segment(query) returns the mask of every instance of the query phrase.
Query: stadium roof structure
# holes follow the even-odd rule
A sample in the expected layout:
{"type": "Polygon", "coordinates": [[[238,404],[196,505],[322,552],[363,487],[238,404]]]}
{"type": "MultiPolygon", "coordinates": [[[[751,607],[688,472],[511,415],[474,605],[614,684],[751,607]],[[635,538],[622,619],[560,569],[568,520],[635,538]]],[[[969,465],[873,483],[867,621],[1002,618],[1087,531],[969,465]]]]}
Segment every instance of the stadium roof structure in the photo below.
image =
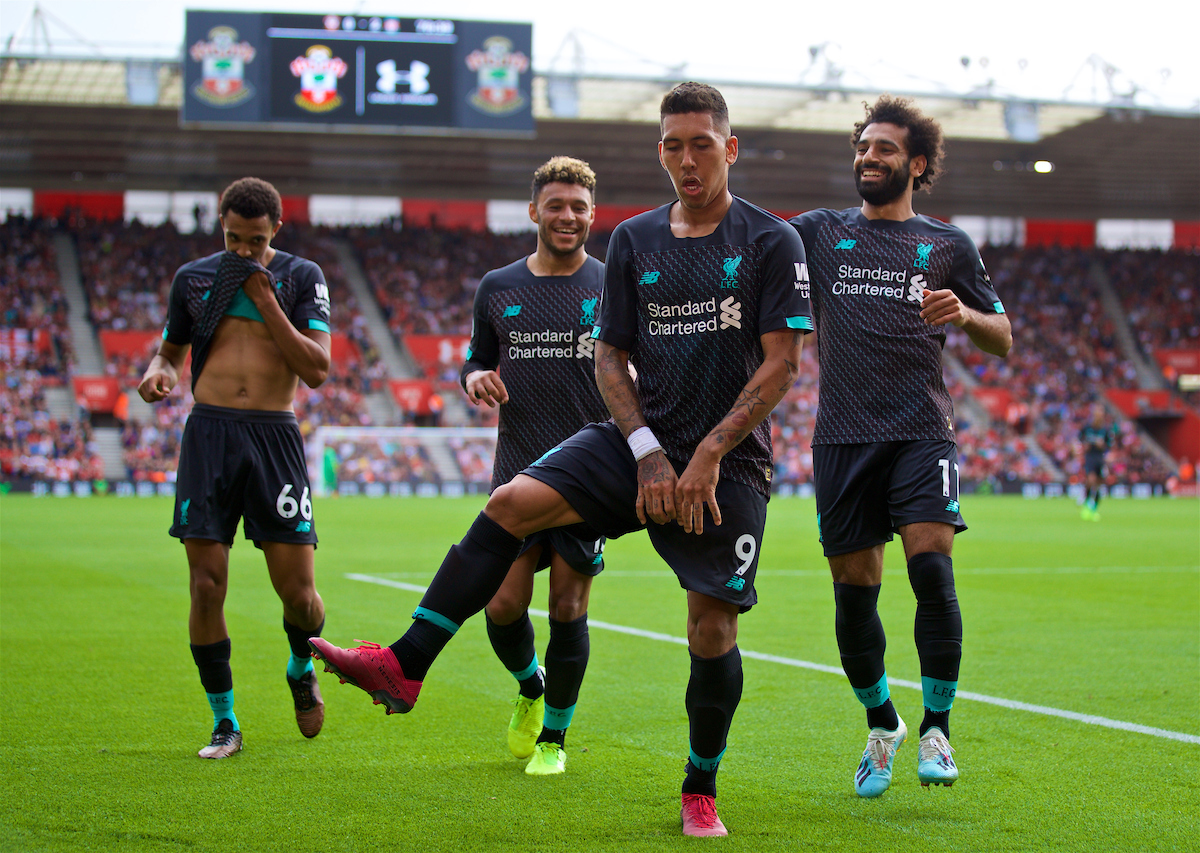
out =
{"type": "MultiPolygon", "coordinates": [[[[599,177],[598,199],[601,203],[650,206],[671,198],[670,185],[655,157],[659,100],[677,79],[543,74],[534,76],[535,139],[405,134],[402,129],[339,131],[251,130],[181,127],[182,77],[179,60],[56,58],[0,55],[0,185],[79,190],[218,190],[233,178],[252,173],[274,182],[285,194],[319,193],[453,199],[523,199],[533,170],[553,154],[568,154],[590,161],[599,177]]],[[[912,94],[925,111],[940,120],[947,135],[948,171],[930,196],[920,199],[920,211],[936,215],[1018,216],[1090,220],[1101,218],[1200,219],[1200,114],[1115,104],[1019,101],[978,93],[969,96],[912,94]],[[1035,171],[1036,161],[1054,164],[1050,172],[1035,171]]],[[[783,212],[857,204],[850,168],[849,131],[875,93],[833,88],[716,82],[726,97],[742,150],[731,180],[733,191],[767,208],[783,212]]]]}

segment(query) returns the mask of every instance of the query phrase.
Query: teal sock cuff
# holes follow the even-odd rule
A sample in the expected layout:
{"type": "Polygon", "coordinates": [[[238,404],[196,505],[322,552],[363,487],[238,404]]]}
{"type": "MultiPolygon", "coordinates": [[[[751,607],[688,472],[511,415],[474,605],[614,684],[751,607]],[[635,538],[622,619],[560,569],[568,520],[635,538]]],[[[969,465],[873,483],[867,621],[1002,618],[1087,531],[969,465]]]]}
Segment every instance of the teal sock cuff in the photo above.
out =
{"type": "Polygon", "coordinates": [[[220,693],[206,693],[207,697],[214,716],[214,724],[223,719],[229,719],[233,724],[235,729],[239,729],[236,717],[233,710],[234,704],[234,691],[230,690],[220,693]]]}
{"type": "Polygon", "coordinates": [[[573,705],[565,709],[554,708],[547,703],[544,708],[544,718],[543,722],[544,728],[556,730],[565,730],[570,726],[576,705],[573,705]]]}
{"type": "Polygon", "coordinates": [[[314,669],[311,656],[298,657],[293,654],[289,658],[287,666],[287,676],[294,680],[298,680],[314,669]]]}
{"type": "Polygon", "coordinates": [[[886,673],[873,685],[867,688],[856,688],[851,685],[856,697],[864,707],[869,709],[881,706],[891,698],[886,673]]]}
{"type": "Polygon", "coordinates": [[[693,767],[699,770],[707,772],[716,771],[723,756],[726,750],[724,748],[719,755],[714,758],[706,759],[699,757],[694,750],[689,749],[689,760],[693,767]]]}
{"type": "Polygon", "coordinates": [[[921,680],[924,706],[935,712],[942,712],[951,710],[957,689],[957,681],[944,681],[922,676],[921,680]]]}
{"type": "Polygon", "coordinates": [[[412,619],[423,619],[453,635],[456,633],[460,626],[441,614],[423,607],[418,606],[412,615],[412,619]]]}
{"type": "Polygon", "coordinates": [[[510,671],[516,680],[520,682],[531,677],[537,671],[539,664],[536,652],[531,662],[527,667],[519,671],[510,671]]]}

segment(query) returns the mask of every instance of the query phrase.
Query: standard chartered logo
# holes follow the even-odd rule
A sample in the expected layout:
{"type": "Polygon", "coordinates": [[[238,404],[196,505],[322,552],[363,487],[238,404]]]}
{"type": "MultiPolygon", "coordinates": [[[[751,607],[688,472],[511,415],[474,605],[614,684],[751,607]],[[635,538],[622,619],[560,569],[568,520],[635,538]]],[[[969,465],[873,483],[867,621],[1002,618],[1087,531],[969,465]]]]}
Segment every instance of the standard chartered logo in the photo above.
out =
{"type": "Polygon", "coordinates": [[[721,329],[732,327],[741,329],[741,303],[735,301],[734,297],[730,297],[721,302],[720,325],[721,329]]]}
{"type": "Polygon", "coordinates": [[[922,274],[916,274],[910,281],[909,290],[907,299],[912,302],[921,303],[923,299],[923,290],[927,288],[927,284],[922,274]]]}
{"type": "Polygon", "coordinates": [[[921,272],[909,278],[906,270],[889,270],[878,267],[872,268],[863,268],[840,265],[838,269],[838,280],[832,285],[832,293],[836,296],[872,296],[919,303],[923,300],[923,289],[932,289],[921,272]]]}
{"type": "Polygon", "coordinates": [[[591,330],[578,335],[575,356],[577,358],[592,358],[594,354],[595,341],[592,337],[591,330]]]}
{"type": "Polygon", "coordinates": [[[731,327],[741,329],[742,306],[735,296],[730,296],[718,303],[715,297],[706,301],[674,304],[647,303],[646,308],[649,318],[647,325],[649,334],[653,336],[686,335],[717,331],[731,327]]]}

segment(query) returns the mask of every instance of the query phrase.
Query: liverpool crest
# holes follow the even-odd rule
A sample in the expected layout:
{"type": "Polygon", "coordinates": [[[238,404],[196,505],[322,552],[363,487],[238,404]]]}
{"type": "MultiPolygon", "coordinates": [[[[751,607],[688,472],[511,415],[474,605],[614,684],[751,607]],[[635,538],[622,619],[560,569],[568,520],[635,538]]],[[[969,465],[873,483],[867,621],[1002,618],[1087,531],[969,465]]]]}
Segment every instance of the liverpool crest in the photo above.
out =
{"type": "Polygon", "coordinates": [[[514,52],[512,40],[501,36],[494,36],[483,41],[483,50],[475,50],[466,59],[467,67],[478,74],[477,87],[469,96],[473,106],[483,112],[495,115],[508,115],[518,110],[526,103],[519,90],[520,74],[528,70],[530,62],[528,57],[520,51],[514,52]]]}
{"type": "Polygon", "coordinates": [[[321,113],[332,111],[344,103],[337,91],[337,81],[346,74],[348,67],[345,61],[333,56],[330,48],[323,45],[312,45],[306,52],[305,56],[294,59],[289,67],[294,76],[300,78],[300,92],[294,96],[294,102],[303,109],[310,112],[321,113]]]}
{"type": "Polygon", "coordinates": [[[189,54],[193,60],[201,63],[201,81],[192,88],[193,95],[211,106],[220,107],[230,107],[242,103],[253,95],[253,88],[244,79],[245,65],[254,60],[256,53],[255,48],[246,41],[238,42],[238,33],[234,28],[219,25],[208,32],[209,41],[199,41],[189,49],[189,54]]]}

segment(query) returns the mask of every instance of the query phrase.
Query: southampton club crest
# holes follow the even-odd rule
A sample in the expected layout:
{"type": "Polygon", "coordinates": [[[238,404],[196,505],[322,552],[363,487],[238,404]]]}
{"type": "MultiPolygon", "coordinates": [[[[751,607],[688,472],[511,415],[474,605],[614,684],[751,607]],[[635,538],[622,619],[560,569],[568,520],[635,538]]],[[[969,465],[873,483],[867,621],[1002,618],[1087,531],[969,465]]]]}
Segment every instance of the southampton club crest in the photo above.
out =
{"type": "Polygon", "coordinates": [[[348,69],[346,62],[339,58],[333,56],[330,48],[324,45],[313,45],[307,49],[305,56],[294,59],[289,67],[294,76],[300,78],[300,92],[293,97],[296,105],[309,112],[316,113],[328,113],[342,105],[343,100],[337,91],[337,80],[344,76],[348,69]]]}
{"type": "Polygon", "coordinates": [[[512,40],[501,36],[493,36],[483,41],[483,49],[473,51],[466,59],[467,67],[478,74],[477,87],[468,97],[474,107],[482,112],[497,116],[510,114],[518,110],[526,103],[519,90],[520,74],[529,69],[530,59],[522,52],[514,52],[512,40]]]}
{"type": "Polygon", "coordinates": [[[189,49],[189,54],[194,61],[201,63],[201,80],[191,90],[195,97],[211,106],[218,107],[231,107],[242,103],[254,95],[253,87],[244,80],[245,66],[255,58],[256,52],[254,47],[246,41],[238,42],[238,33],[234,28],[219,25],[208,32],[209,41],[199,41],[189,49]]]}

